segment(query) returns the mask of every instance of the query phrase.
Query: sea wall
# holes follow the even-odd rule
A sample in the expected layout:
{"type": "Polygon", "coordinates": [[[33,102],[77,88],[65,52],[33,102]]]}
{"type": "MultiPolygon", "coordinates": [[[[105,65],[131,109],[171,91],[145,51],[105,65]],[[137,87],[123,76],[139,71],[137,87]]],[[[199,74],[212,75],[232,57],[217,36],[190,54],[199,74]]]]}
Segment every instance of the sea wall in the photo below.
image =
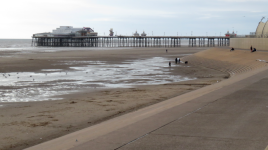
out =
{"type": "Polygon", "coordinates": [[[254,49],[255,48],[258,50],[268,50],[268,38],[230,38],[230,47],[245,49],[250,49],[251,45],[254,49]]]}

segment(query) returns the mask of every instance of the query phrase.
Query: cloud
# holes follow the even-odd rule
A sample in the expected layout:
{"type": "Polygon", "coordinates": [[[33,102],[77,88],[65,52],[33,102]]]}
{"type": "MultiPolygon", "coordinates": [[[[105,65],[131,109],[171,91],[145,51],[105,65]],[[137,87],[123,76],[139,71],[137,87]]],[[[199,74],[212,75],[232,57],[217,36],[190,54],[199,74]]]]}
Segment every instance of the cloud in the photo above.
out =
{"type": "Polygon", "coordinates": [[[59,26],[66,25],[77,27],[81,27],[86,26],[95,27],[96,31],[104,32],[111,27],[117,28],[118,32],[127,33],[132,32],[136,29],[140,30],[144,29],[161,33],[162,35],[164,29],[168,33],[173,33],[179,29],[186,32],[191,26],[191,29],[200,28],[199,30],[212,30],[212,25],[217,31],[217,28],[224,28],[224,31],[231,26],[241,26],[245,29],[251,30],[251,28],[255,28],[254,21],[257,24],[262,16],[268,13],[266,6],[268,5],[267,0],[214,0],[216,1],[206,0],[202,1],[198,0],[137,0],[133,1],[119,0],[103,0],[99,1],[93,0],[48,0],[44,1],[28,0],[8,0],[1,3],[2,8],[0,9],[1,17],[1,22],[0,26],[2,30],[0,39],[1,38],[13,36],[30,37],[33,33],[42,32],[47,32],[51,31],[59,26]],[[225,28],[221,26],[225,22],[229,22],[224,24],[225,28]],[[16,29],[20,28],[19,33],[16,29]],[[231,25],[232,23],[236,25],[231,25]]]}

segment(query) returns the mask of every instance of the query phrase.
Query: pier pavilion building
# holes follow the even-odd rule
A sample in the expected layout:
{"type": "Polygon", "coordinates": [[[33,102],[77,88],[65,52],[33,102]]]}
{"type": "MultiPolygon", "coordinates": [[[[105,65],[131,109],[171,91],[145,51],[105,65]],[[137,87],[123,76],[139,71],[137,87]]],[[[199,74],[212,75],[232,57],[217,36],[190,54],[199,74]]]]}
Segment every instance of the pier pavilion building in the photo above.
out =
{"type": "Polygon", "coordinates": [[[42,37],[65,37],[82,36],[97,36],[98,34],[97,32],[93,32],[95,31],[89,27],[78,28],[74,28],[71,26],[59,26],[61,27],[54,29],[56,30],[52,30],[52,32],[47,32],[34,34],[33,36],[42,37]]]}

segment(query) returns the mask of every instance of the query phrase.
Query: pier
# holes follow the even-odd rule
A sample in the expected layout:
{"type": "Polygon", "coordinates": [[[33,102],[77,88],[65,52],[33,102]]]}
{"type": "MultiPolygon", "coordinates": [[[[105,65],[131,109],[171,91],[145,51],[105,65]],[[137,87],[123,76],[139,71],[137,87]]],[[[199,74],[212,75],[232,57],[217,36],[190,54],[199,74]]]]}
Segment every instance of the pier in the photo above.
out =
{"type": "Polygon", "coordinates": [[[182,46],[182,40],[189,40],[188,47],[205,47],[226,46],[230,46],[230,37],[222,36],[62,36],[64,37],[58,36],[49,37],[43,36],[39,36],[33,35],[32,40],[32,46],[36,46],[57,47],[178,47],[182,46]]]}

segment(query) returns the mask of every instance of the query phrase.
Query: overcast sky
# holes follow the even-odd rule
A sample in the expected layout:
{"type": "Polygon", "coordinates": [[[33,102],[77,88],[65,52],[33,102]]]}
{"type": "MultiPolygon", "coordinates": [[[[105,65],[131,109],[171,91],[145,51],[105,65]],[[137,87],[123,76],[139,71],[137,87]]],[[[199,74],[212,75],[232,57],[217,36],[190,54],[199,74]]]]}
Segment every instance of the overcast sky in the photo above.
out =
{"type": "Polygon", "coordinates": [[[137,30],[140,34],[143,31],[150,35],[166,35],[207,35],[223,35],[227,30],[236,32],[239,34],[249,34],[249,32],[255,32],[258,23],[264,15],[268,17],[268,0],[6,0],[1,2],[1,21],[0,25],[1,29],[0,38],[31,38],[33,33],[50,32],[54,29],[60,26],[87,27],[91,27],[101,35],[107,35],[111,27],[119,35],[130,35],[137,30]]]}

